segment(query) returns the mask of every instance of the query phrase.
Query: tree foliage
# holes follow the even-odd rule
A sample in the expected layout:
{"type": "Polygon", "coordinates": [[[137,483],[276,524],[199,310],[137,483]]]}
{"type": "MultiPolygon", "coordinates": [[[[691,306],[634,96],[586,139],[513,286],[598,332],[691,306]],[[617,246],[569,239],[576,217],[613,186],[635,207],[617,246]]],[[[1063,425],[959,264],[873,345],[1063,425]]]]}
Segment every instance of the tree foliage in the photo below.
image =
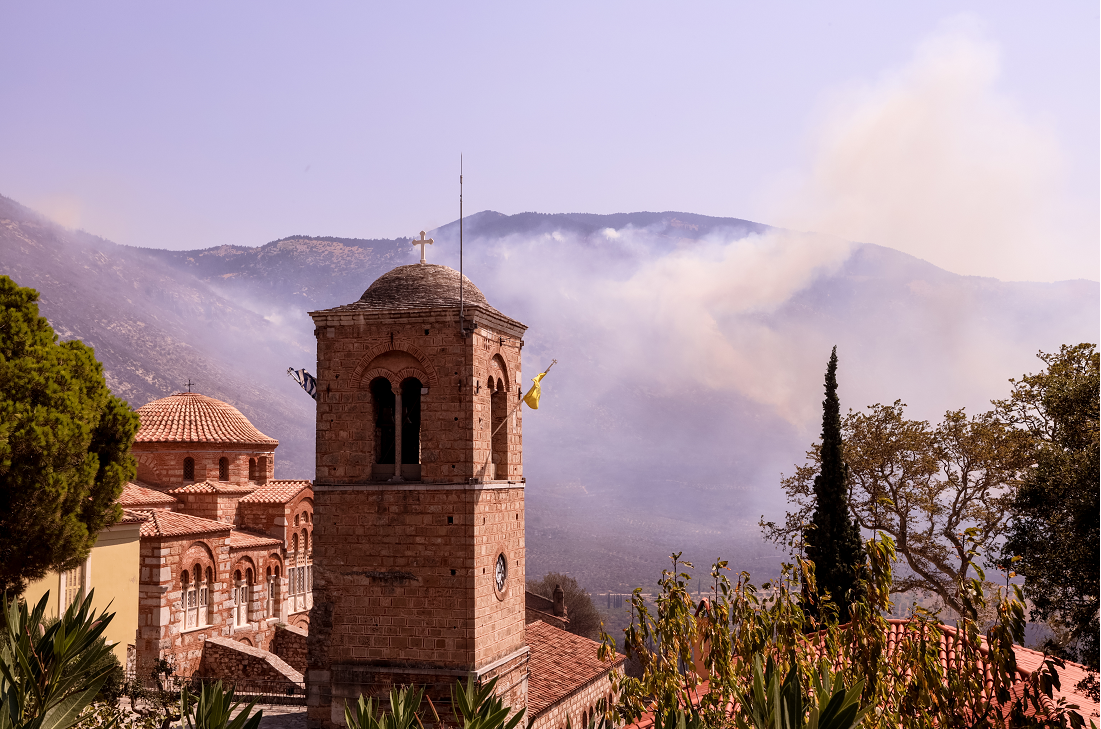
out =
{"type": "Polygon", "coordinates": [[[0,589],[20,593],[28,581],[41,578],[50,570],[68,570],[83,562],[95,540],[96,534],[122,516],[116,502],[125,482],[134,476],[135,468],[129,449],[138,427],[138,419],[125,402],[110,393],[92,349],[77,341],[60,342],[45,318],[38,316],[37,291],[17,286],[10,278],[0,275],[0,589]]]}
{"type": "MultiPolygon", "coordinates": [[[[1009,427],[993,411],[968,418],[963,409],[947,412],[942,422],[933,428],[927,421],[909,420],[905,415],[905,404],[898,400],[890,405],[875,404],[862,413],[850,411],[842,421],[843,453],[849,472],[849,502],[860,528],[892,536],[906,569],[894,579],[891,592],[923,591],[932,593],[956,613],[975,618],[979,608],[968,591],[959,589],[976,570],[996,559],[1006,530],[1012,494],[1028,461],[1028,437],[1018,429],[1009,427]]],[[[762,522],[767,536],[782,544],[796,532],[814,507],[813,480],[823,458],[821,445],[815,444],[807,454],[808,462],[781,483],[796,511],[789,512],[784,525],[762,522]]]]}
{"type": "Polygon", "coordinates": [[[1000,418],[1023,429],[1031,438],[1029,454],[1031,463],[1012,502],[1013,517],[1005,546],[1003,564],[1026,576],[1025,591],[1033,605],[1032,618],[1055,621],[1067,629],[1059,649],[1096,669],[1098,665],[1099,555],[1099,427],[1099,356],[1094,344],[1063,346],[1057,354],[1038,353],[1047,370],[1014,380],[1010,399],[996,402],[1000,418]]]}
{"type": "Polygon", "coordinates": [[[572,576],[552,571],[539,580],[528,580],[526,590],[553,600],[553,590],[557,584],[562,588],[564,600],[567,610],[568,624],[567,628],[569,632],[595,640],[599,639],[600,635],[602,618],[589,593],[572,576]]]}
{"type": "MultiPolygon", "coordinates": [[[[837,355],[835,346],[829,360],[825,377],[825,399],[823,403],[822,439],[818,469],[813,481],[813,512],[802,533],[808,559],[814,561],[818,594],[828,594],[837,608],[842,622],[848,622],[851,602],[862,598],[864,572],[866,559],[858,528],[850,514],[849,497],[849,469],[844,460],[839,400],[837,393],[837,355]]],[[[812,599],[807,607],[812,610],[818,601],[812,599]]]]}
{"type": "MultiPolygon", "coordinates": [[[[852,604],[850,623],[840,626],[833,611],[823,611],[821,621],[804,611],[803,586],[814,577],[814,563],[802,558],[782,566],[781,577],[756,588],[745,571],[731,584],[725,560],[711,566],[712,598],[697,605],[690,594],[692,565],[673,555],[672,569],[663,572],[652,610],[638,588],[631,599],[632,623],[624,632],[625,652],[638,658],[645,669],[639,679],[613,672],[613,688],[620,700],[610,713],[614,723],[635,721],[652,713],[655,726],[670,726],[672,717],[701,717],[696,725],[714,728],[758,726],[821,726],[824,720],[839,726],[858,721],[870,728],[1082,726],[1082,716],[1052,691],[1059,686],[1057,658],[1046,658],[1027,680],[1019,680],[1013,646],[1023,638],[1025,622],[1022,593],[1014,587],[991,605],[994,619],[984,633],[978,622],[965,616],[949,627],[918,608],[907,622],[892,624],[885,618],[896,552],[890,536],[867,541],[868,568],[865,598],[852,604]],[[952,649],[943,653],[942,638],[952,649]]],[[[969,578],[962,587],[977,605],[986,605],[982,579],[969,578]]],[[[600,657],[610,659],[616,643],[605,634],[600,657]]]]}

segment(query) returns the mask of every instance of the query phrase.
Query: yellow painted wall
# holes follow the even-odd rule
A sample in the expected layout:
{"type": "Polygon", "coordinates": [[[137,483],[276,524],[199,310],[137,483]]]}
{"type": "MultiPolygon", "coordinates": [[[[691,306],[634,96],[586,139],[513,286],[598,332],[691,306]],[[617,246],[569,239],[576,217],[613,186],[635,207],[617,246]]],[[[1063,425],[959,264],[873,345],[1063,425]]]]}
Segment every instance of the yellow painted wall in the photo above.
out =
{"type": "MultiPolygon", "coordinates": [[[[106,640],[114,646],[114,653],[125,667],[127,646],[135,643],[138,620],[140,542],[140,524],[119,524],[100,532],[96,544],[91,551],[85,571],[87,588],[95,590],[94,607],[97,611],[109,606],[115,616],[105,633],[106,640]]],[[[47,590],[51,593],[46,616],[57,616],[61,600],[61,576],[55,572],[29,586],[22,595],[29,605],[36,605],[47,590]]]]}

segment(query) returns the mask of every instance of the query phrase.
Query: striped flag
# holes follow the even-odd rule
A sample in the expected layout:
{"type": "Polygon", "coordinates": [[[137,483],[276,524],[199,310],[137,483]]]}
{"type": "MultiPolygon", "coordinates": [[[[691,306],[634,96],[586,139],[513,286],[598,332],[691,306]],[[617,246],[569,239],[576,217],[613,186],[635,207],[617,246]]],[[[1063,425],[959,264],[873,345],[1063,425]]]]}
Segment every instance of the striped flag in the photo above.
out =
{"type": "Polygon", "coordinates": [[[316,401],[317,399],[317,386],[316,379],[304,369],[296,370],[288,367],[287,374],[293,378],[302,388],[309,395],[316,401]]]}

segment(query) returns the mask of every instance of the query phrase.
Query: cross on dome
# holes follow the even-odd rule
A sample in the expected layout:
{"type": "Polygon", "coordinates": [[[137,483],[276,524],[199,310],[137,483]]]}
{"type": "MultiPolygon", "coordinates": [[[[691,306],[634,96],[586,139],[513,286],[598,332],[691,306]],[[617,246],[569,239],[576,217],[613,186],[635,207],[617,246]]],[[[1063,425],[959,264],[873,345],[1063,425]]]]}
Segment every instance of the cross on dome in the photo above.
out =
{"type": "Polygon", "coordinates": [[[425,254],[425,245],[432,245],[435,241],[430,238],[425,240],[425,231],[420,231],[420,239],[412,239],[411,244],[415,246],[419,245],[421,248],[421,256],[420,263],[422,264],[426,263],[425,254]]]}

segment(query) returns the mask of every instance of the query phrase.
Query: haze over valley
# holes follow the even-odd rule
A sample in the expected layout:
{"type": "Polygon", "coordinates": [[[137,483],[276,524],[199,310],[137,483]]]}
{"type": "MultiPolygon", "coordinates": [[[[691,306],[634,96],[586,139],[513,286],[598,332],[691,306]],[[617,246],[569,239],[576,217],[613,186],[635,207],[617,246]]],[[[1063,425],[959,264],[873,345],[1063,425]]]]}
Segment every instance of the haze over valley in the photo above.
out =
{"type": "MultiPolygon", "coordinates": [[[[780,472],[790,473],[818,433],[823,370],[832,345],[838,345],[840,393],[843,409],[903,399],[913,416],[937,420],[949,407],[978,412],[1008,392],[1008,378],[1040,369],[1036,350],[1056,351],[1060,344],[1096,340],[1100,285],[1088,280],[1030,283],[957,275],[890,248],[770,227],[759,223],[676,212],[607,215],[526,213],[508,216],[486,210],[465,218],[463,270],[495,307],[530,326],[523,351],[524,386],[555,357],[559,362],[545,381],[542,407],[524,418],[528,575],[567,571],[592,591],[621,591],[653,582],[670,552],[682,550],[701,567],[719,555],[762,576],[775,571],[779,556],[760,536],[757,519],[783,516],[780,472]]],[[[313,478],[313,402],[286,374],[287,367],[315,369],[313,324],[305,312],[355,301],[379,274],[420,256],[408,239],[364,239],[295,235],[257,247],[256,242],[180,251],[125,246],[58,225],[7,198],[0,198],[0,271],[41,292],[40,308],[62,338],[79,338],[96,348],[111,387],[135,407],[195,383],[196,390],[236,405],[264,432],[278,439],[277,477],[313,478]]],[[[458,267],[458,222],[432,229],[428,261],[458,267]]]]}

